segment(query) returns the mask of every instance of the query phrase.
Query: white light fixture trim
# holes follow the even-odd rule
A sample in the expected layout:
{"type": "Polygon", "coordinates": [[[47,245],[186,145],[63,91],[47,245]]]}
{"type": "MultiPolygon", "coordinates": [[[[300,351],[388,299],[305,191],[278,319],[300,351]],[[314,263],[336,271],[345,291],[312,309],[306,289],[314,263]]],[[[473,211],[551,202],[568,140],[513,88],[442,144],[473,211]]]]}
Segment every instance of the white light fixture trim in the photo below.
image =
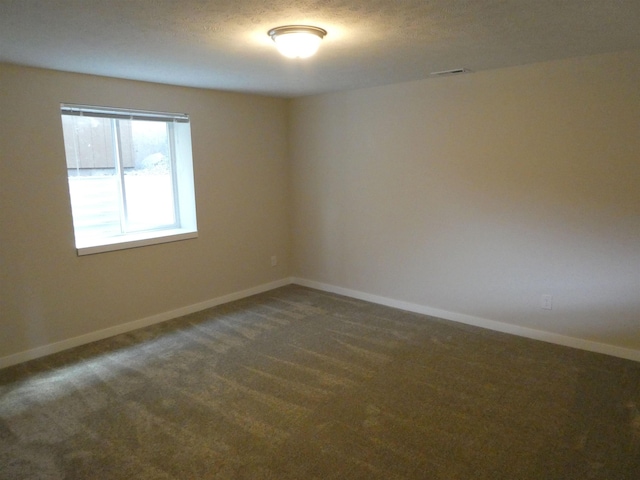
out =
{"type": "Polygon", "coordinates": [[[273,28],[267,34],[272,38],[281,54],[289,58],[306,58],[315,54],[319,47],[321,40],[328,33],[324,29],[312,26],[294,25],[273,28]]]}

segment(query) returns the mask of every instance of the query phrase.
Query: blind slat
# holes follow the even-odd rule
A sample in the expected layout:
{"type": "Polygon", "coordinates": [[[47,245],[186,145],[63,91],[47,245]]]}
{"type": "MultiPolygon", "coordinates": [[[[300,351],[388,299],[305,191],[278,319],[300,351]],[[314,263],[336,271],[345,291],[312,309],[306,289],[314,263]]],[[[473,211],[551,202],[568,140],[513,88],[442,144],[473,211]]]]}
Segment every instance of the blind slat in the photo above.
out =
{"type": "Polygon", "coordinates": [[[114,108],[67,104],[61,104],[61,115],[94,117],[152,121],[161,121],[165,122],[172,121],[182,123],[189,123],[189,118],[188,114],[184,114],[163,112],[158,112],[138,110],[133,110],[114,108]]]}

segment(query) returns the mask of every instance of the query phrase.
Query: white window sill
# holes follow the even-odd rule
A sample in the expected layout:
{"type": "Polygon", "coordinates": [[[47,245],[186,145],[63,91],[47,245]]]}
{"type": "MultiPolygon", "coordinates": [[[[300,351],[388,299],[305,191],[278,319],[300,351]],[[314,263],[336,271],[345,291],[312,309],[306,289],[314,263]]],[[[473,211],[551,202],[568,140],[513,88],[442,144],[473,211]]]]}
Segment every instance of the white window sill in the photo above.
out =
{"type": "Polygon", "coordinates": [[[134,248],[195,238],[199,237],[197,231],[182,229],[173,229],[151,232],[145,232],[133,234],[129,234],[116,237],[105,238],[84,240],[76,240],[77,255],[81,256],[119,250],[134,248]]]}

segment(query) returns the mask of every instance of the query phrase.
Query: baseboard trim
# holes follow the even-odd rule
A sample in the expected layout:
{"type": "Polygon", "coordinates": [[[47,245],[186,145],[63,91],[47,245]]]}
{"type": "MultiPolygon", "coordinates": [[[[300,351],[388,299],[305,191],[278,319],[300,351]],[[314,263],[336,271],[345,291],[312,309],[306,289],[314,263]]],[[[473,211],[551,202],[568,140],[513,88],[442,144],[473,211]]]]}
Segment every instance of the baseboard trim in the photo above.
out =
{"type": "Polygon", "coordinates": [[[291,283],[370,302],[416,313],[422,314],[510,334],[551,343],[640,362],[640,351],[563,335],[551,332],[538,330],[460,313],[437,309],[422,305],[397,300],[364,292],[306,279],[294,277],[291,283]]]}
{"type": "Polygon", "coordinates": [[[164,312],[130,322],[74,337],[13,354],[0,358],[0,368],[4,368],[89,343],[132,331],[220,305],[278,288],[293,283],[293,279],[288,277],[280,280],[260,285],[195,304],[164,312]]]}
{"type": "Polygon", "coordinates": [[[442,310],[414,303],[401,301],[360,291],[297,277],[289,277],[254,287],[137,320],[20,352],[0,358],[0,369],[52,354],[78,346],[142,328],[261,293],[291,284],[295,284],[395,308],[501,332],[565,346],[640,362],[640,351],[558,334],[505,323],[479,317],[442,310]]]}

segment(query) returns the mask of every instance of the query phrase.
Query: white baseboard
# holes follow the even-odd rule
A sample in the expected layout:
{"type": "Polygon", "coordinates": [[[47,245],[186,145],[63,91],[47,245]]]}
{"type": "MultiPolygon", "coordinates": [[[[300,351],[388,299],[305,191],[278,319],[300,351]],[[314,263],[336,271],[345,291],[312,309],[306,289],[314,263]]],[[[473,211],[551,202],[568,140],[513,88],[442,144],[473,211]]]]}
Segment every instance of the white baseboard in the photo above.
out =
{"type": "Polygon", "coordinates": [[[327,292],[334,293],[378,304],[413,312],[528,338],[640,362],[640,351],[557,334],[552,332],[542,331],[473,316],[438,309],[323,283],[295,277],[290,277],[229,294],[202,302],[119,325],[20,352],[0,358],[0,369],[62,351],[71,348],[142,328],[254,295],[287,285],[292,283],[327,292]]]}
{"type": "Polygon", "coordinates": [[[280,280],[261,285],[198,303],[115,326],[45,345],[0,358],[0,368],[3,368],[62,351],[71,348],[142,328],[203,310],[287,285],[293,282],[292,278],[285,278],[280,280]]]}
{"type": "Polygon", "coordinates": [[[617,357],[640,362],[640,351],[558,334],[505,323],[469,315],[437,309],[421,305],[380,296],[301,278],[293,278],[292,283],[311,288],[337,294],[399,309],[422,314],[510,334],[560,345],[617,357]]]}

